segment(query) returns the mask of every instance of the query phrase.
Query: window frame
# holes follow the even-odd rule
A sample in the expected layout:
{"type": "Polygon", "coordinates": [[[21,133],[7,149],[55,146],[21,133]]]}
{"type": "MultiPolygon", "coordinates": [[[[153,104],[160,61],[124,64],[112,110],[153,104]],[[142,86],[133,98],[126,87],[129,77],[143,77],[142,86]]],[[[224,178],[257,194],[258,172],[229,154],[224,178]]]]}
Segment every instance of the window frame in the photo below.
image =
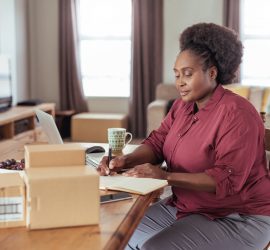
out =
{"type": "MultiPolygon", "coordinates": [[[[261,41],[266,40],[270,40],[270,34],[268,35],[261,34],[259,35],[249,34],[245,34],[244,27],[244,9],[245,1],[247,0],[240,0],[240,38],[244,46],[245,41],[248,40],[256,40],[261,41]]],[[[242,85],[251,85],[251,84],[245,82],[247,81],[254,80],[254,85],[253,83],[252,86],[259,87],[270,87],[270,74],[268,78],[262,77],[244,77],[244,67],[243,69],[244,63],[244,57],[240,67],[240,71],[241,77],[240,75],[242,85]],[[257,84],[256,81],[265,81],[267,78],[267,82],[264,84],[257,84]]],[[[245,53],[245,47],[244,49],[244,55],[245,53]]]]}
{"type": "MultiPolygon", "coordinates": [[[[80,71],[81,76],[84,95],[87,97],[94,98],[129,98],[131,93],[130,89],[131,83],[131,71],[132,61],[131,63],[132,57],[132,39],[131,28],[130,30],[130,34],[129,36],[117,35],[95,35],[91,36],[82,34],[80,31],[80,19],[79,14],[80,16],[80,10],[81,0],[78,0],[77,5],[77,15],[78,37],[78,44],[80,71]],[[121,92],[117,91],[117,94],[111,95],[111,87],[110,89],[106,88],[107,93],[100,95],[90,95],[85,91],[84,86],[83,79],[86,78],[90,79],[93,78],[89,75],[85,74],[83,74],[82,68],[82,60],[81,56],[82,50],[82,43],[86,41],[98,41],[96,40],[103,41],[125,41],[130,42],[130,61],[129,74],[128,90],[121,94],[121,92]]],[[[130,25],[132,25],[132,11],[131,9],[130,21],[130,25]]],[[[132,0],[129,0],[131,8],[132,8],[132,0]]],[[[103,87],[102,93],[104,93],[104,89],[103,87]]]]}

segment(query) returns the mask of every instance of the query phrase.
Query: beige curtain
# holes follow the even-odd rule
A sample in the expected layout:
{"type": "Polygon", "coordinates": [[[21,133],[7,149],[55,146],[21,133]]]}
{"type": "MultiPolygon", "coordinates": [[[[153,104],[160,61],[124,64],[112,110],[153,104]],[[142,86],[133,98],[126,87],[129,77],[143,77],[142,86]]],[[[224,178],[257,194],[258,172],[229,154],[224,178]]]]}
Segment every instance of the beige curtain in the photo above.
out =
{"type": "MultiPolygon", "coordinates": [[[[224,0],[223,5],[223,25],[230,28],[234,30],[239,34],[240,32],[240,0],[224,0]]],[[[238,83],[241,81],[240,76],[241,76],[240,72],[240,68],[239,68],[236,75],[235,80],[234,78],[233,82],[238,83]]]]}
{"type": "Polygon", "coordinates": [[[162,81],[162,65],[163,57],[162,53],[163,41],[163,0],[133,0],[133,10],[132,45],[133,48],[132,55],[131,95],[130,102],[130,114],[131,130],[134,136],[142,138],[146,135],[146,117],[147,105],[154,100],[156,85],[162,81]]]}
{"type": "Polygon", "coordinates": [[[77,28],[76,5],[76,0],[59,0],[59,59],[60,81],[60,105],[62,110],[75,110],[75,112],[81,112],[88,111],[87,103],[83,93],[81,76],[79,64],[78,51],[78,39],[77,28]]]}

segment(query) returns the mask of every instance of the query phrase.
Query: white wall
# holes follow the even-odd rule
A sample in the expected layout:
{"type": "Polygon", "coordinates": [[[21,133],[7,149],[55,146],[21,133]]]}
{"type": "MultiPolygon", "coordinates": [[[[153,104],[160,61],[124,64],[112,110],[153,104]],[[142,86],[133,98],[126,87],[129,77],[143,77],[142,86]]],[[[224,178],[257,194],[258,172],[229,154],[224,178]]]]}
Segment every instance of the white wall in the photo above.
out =
{"type": "Polygon", "coordinates": [[[15,12],[16,14],[15,19],[16,41],[16,63],[17,85],[16,84],[17,101],[26,100],[30,98],[30,93],[29,70],[29,59],[28,52],[29,54],[28,41],[29,34],[28,25],[28,9],[27,0],[15,0],[15,12]]]}
{"type": "Polygon", "coordinates": [[[47,102],[55,102],[59,107],[59,85],[58,42],[58,0],[29,0],[29,29],[30,39],[29,43],[30,61],[30,93],[32,98],[37,98],[47,102]]]}
{"type": "Polygon", "coordinates": [[[89,97],[87,100],[90,112],[97,113],[123,113],[128,114],[129,110],[129,101],[127,98],[123,97],[118,98],[116,97],[109,97],[105,98],[99,97],[89,97]]]}
{"type": "Polygon", "coordinates": [[[218,24],[222,24],[223,14],[223,0],[164,0],[164,54],[163,79],[165,83],[173,83],[174,81],[173,67],[177,53],[179,52],[179,42],[178,42],[180,34],[184,29],[193,24],[200,22],[212,22],[218,24]]]}

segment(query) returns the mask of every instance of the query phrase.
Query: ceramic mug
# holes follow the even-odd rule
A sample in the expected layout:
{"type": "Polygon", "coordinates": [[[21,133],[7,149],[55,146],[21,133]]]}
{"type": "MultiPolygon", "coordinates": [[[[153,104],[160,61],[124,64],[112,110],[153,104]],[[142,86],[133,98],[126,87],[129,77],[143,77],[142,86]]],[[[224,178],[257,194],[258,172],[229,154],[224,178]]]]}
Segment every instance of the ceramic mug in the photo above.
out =
{"type": "Polygon", "coordinates": [[[132,138],[132,134],[130,132],[126,132],[126,129],[124,128],[108,128],[108,142],[113,151],[116,152],[122,151],[127,144],[131,142],[132,138]],[[127,140],[128,135],[130,138],[127,140]]]}

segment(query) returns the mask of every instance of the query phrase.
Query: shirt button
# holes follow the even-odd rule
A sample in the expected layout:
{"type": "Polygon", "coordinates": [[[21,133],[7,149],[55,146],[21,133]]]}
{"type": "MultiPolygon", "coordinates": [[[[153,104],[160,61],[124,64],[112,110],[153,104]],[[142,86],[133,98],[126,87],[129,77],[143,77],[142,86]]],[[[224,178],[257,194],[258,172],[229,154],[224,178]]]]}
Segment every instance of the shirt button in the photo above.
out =
{"type": "Polygon", "coordinates": [[[181,134],[178,134],[179,139],[181,136],[181,134]]]}
{"type": "Polygon", "coordinates": [[[193,118],[194,121],[197,121],[198,119],[195,115],[193,118]]]}
{"type": "Polygon", "coordinates": [[[227,171],[230,173],[233,171],[230,169],[227,171]]]}

